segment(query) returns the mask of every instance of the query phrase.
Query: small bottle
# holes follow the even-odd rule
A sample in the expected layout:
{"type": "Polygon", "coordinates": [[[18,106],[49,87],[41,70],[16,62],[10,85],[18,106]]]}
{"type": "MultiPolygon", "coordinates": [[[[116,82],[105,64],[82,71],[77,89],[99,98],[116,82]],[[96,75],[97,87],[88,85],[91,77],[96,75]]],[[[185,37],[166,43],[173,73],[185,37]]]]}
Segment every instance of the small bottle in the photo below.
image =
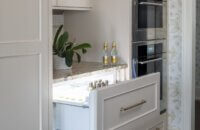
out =
{"type": "Polygon", "coordinates": [[[108,43],[106,42],[104,43],[103,52],[103,65],[107,66],[109,63],[109,58],[108,47],[108,43]]]}
{"type": "Polygon", "coordinates": [[[95,89],[93,82],[89,83],[89,91],[91,91],[95,89]]]}
{"type": "Polygon", "coordinates": [[[112,65],[116,65],[118,61],[118,56],[116,46],[116,42],[113,42],[112,44],[111,57],[111,63],[112,65]]]}

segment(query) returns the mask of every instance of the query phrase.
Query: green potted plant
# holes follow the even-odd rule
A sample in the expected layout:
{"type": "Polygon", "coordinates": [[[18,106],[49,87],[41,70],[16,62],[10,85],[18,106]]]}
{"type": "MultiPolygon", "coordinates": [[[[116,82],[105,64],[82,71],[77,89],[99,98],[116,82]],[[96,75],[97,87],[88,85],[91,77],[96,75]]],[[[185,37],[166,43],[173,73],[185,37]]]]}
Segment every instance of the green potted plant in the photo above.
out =
{"type": "Polygon", "coordinates": [[[73,62],[74,56],[78,57],[77,58],[78,63],[82,62],[81,61],[81,55],[80,53],[84,54],[86,53],[88,48],[92,48],[91,47],[90,43],[83,43],[79,44],[74,42],[75,41],[67,41],[69,40],[69,36],[68,32],[65,32],[61,34],[63,28],[63,24],[62,26],[61,24],[57,31],[54,38],[53,47],[53,51],[54,69],[71,69],[73,62]]]}

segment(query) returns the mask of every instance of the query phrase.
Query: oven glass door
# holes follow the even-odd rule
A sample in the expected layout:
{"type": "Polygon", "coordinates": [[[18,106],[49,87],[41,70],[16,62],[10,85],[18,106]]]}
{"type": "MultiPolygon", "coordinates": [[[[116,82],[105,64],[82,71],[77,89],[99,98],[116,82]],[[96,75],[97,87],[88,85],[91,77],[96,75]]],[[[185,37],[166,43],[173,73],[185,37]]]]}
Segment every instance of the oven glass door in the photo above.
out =
{"type": "Polygon", "coordinates": [[[145,42],[133,43],[133,57],[132,70],[132,74],[133,78],[135,78],[158,72],[160,72],[160,77],[161,75],[160,82],[160,91],[161,107],[161,111],[165,111],[166,109],[166,104],[167,86],[167,64],[166,45],[166,41],[164,40],[159,40],[157,41],[151,41],[145,42]]]}
{"type": "Polygon", "coordinates": [[[133,26],[133,42],[144,41],[160,39],[166,39],[167,29],[167,2],[160,0],[134,0],[133,5],[133,17],[132,22],[133,26]]]}
{"type": "Polygon", "coordinates": [[[142,29],[155,28],[163,28],[163,2],[159,0],[152,1],[150,0],[138,0],[138,29],[142,29]]]}
{"type": "Polygon", "coordinates": [[[162,60],[163,60],[161,56],[160,58],[152,59],[153,60],[138,61],[138,77],[153,73],[160,72],[162,76],[162,60]]]}
{"type": "Polygon", "coordinates": [[[167,69],[166,71],[167,67],[167,61],[165,57],[164,59],[164,55],[162,58],[158,58],[154,60],[140,61],[138,61],[138,77],[153,73],[160,72],[160,93],[161,107],[160,105],[161,112],[165,112],[166,108],[166,104],[167,90],[167,69]]]}

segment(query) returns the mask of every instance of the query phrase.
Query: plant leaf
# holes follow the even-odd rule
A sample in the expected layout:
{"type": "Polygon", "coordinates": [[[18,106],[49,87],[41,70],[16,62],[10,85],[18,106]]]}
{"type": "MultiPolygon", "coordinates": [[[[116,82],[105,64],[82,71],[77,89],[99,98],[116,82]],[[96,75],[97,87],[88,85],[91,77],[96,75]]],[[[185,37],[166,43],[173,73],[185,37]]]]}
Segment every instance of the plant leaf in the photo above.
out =
{"type": "Polygon", "coordinates": [[[63,47],[62,50],[59,51],[57,55],[60,57],[64,58],[66,54],[66,52],[63,47]]]}
{"type": "Polygon", "coordinates": [[[73,42],[68,42],[67,44],[66,42],[65,49],[66,51],[71,50],[74,44],[73,42]]]}
{"type": "Polygon", "coordinates": [[[73,58],[74,52],[72,51],[66,51],[65,60],[66,65],[69,67],[71,67],[73,63],[73,58]]]}
{"type": "Polygon", "coordinates": [[[73,43],[72,42],[69,42],[65,43],[65,44],[59,52],[61,53],[57,54],[61,57],[64,57],[62,58],[66,57],[66,52],[71,51],[72,51],[73,43]]]}
{"type": "Polygon", "coordinates": [[[84,54],[88,52],[87,51],[84,47],[82,50],[83,55],[84,54]]]}
{"type": "Polygon", "coordinates": [[[73,50],[79,50],[85,48],[91,48],[91,45],[88,43],[83,43],[81,44],[80,44],[74,47],[73,50]]]}
{"type": "Polygon", "coordinates": [[[63,25],[60,25],[55,35],[53,43],[53,50],[56,54],[57,53],[57,49],[55,48],[57,48],[57,44],[58,36],[59,36],[61,31],[62,31],[63,25]]]}
{"type": "Polygon", "coordinates": [[[59,51],[63,49],[64,51],[64,46],[68,40],[68,35],[69,37],[68,32],[65,32],[59,37],[57,45],[57,50],[59,51]]]}
{"type": "Polygon", "coordinates": [[[77,60],[78,58],[78,63],[82,62],[81,61],[81,57],[80,54],[76,52],[77,60]]]}

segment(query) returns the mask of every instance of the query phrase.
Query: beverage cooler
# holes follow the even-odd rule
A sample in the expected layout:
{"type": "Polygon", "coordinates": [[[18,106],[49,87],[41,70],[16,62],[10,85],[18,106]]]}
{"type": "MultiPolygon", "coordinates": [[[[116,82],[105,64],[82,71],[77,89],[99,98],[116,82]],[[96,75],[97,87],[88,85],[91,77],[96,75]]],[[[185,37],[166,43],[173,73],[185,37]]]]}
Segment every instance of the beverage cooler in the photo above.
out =
{"type": "Polygon", "coordinates": [[[65,81],[61,83],[55,83],[53,90],[54,112],[54,130],[141,130],[148,129],[146,127],[151,128],[152,126],[143,125],[144,122],[148,122],[157,117],[159,117],[160,113],[160,74],[156,73],[150,75],[139,78],[121,82],[122,83],[114,83],[113,77],[106,74],[105,76],[101,77],[93,77],[91,76],[80,79],[69,81],[65,81]],[[98,79],[105,80],[109,80],[109,86],[100,87],[95,89],[89,89],[90,82],[98,79]]]}

